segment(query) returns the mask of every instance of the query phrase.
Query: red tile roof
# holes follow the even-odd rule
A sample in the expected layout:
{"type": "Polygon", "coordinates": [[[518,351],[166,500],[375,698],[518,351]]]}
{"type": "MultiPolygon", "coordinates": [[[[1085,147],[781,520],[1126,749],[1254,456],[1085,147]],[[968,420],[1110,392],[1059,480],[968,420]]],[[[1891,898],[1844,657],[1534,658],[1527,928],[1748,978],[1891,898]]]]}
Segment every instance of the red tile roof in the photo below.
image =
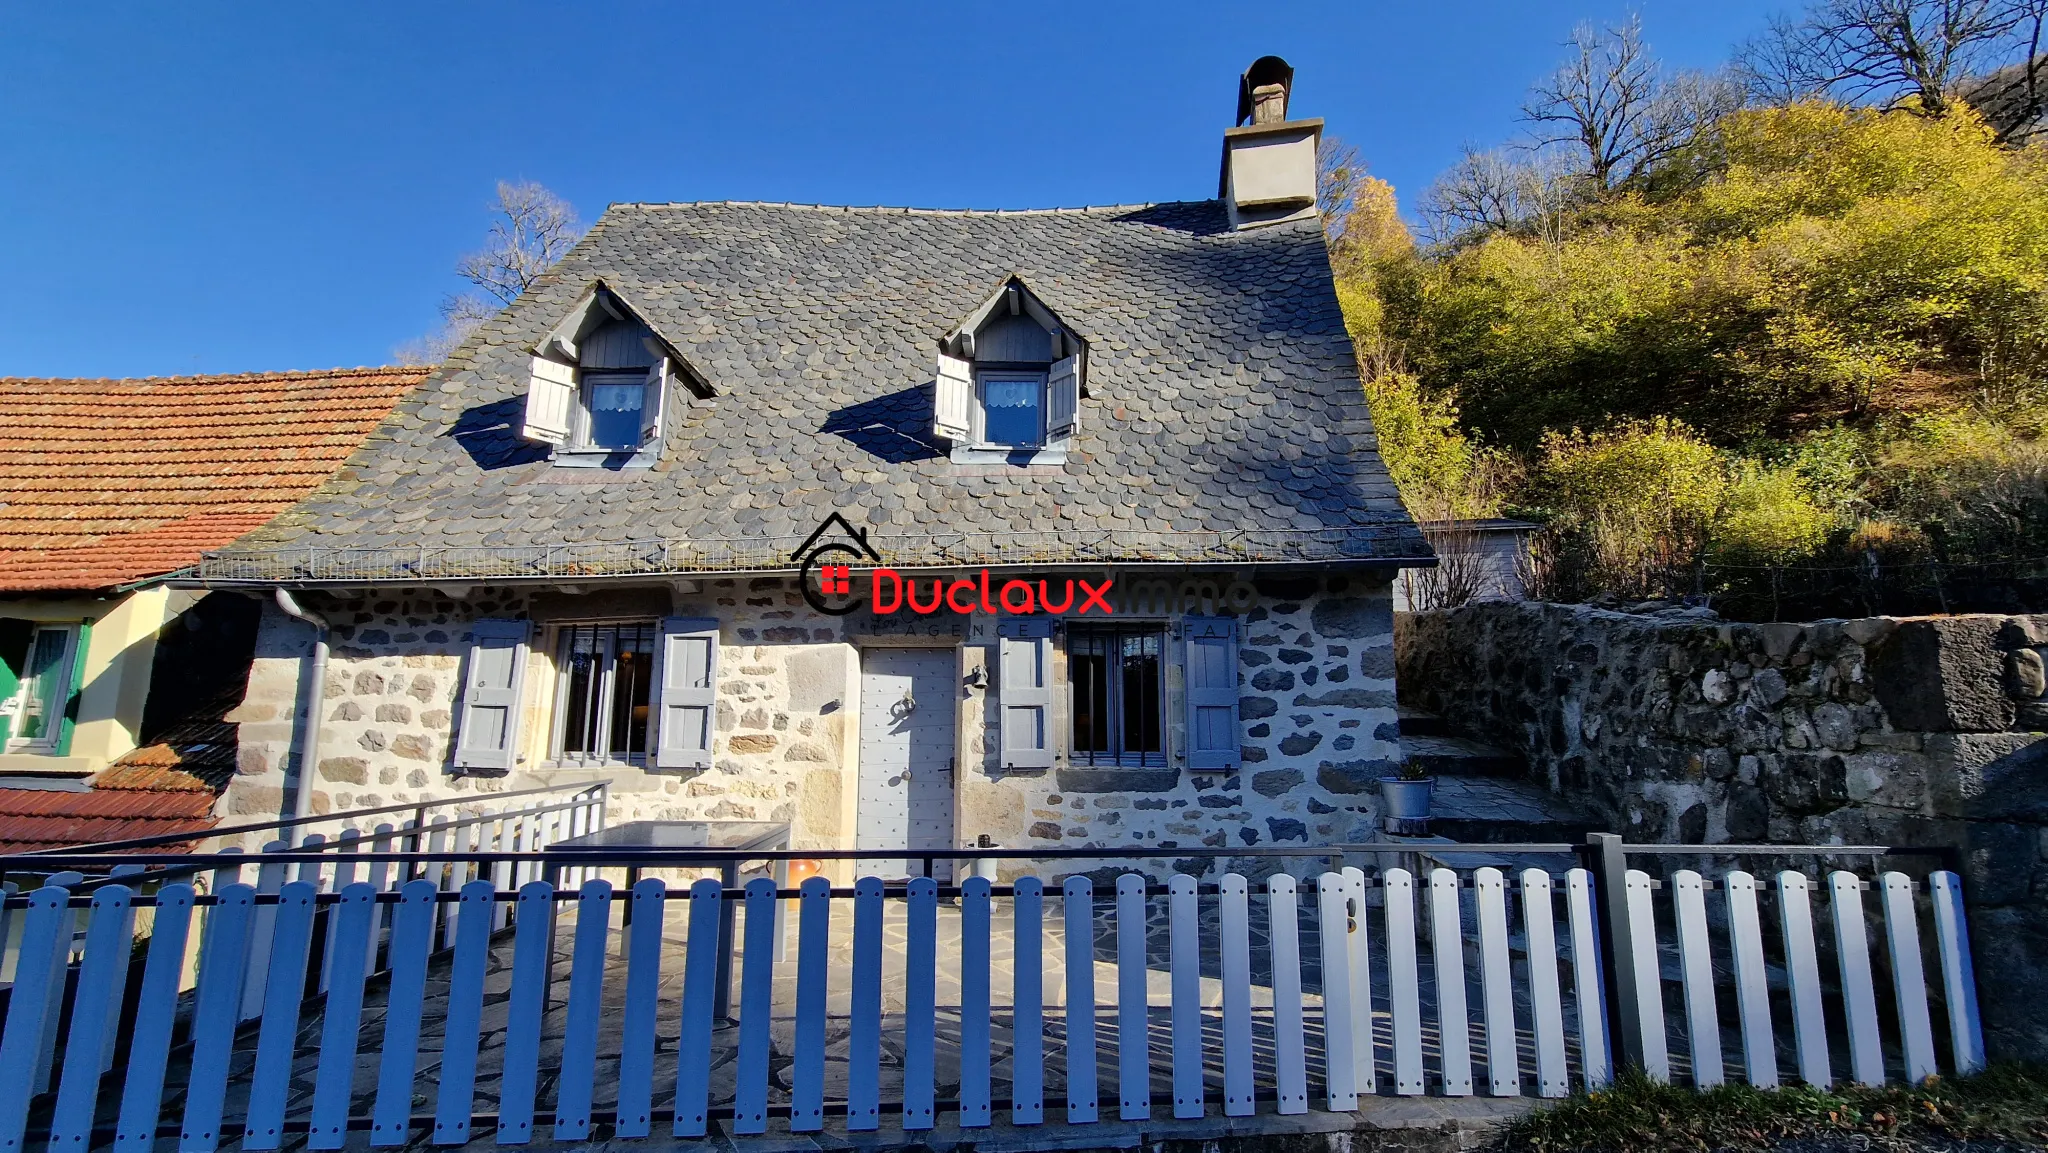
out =
{"type": "MultiPolygon", "coordinates": [[[[165,769],[125,770],[116,766],[96,775],[91,788],[79,791],[0,787],[0,855],[208,829],[215,823],[212,811],[216,798],[213,790],[195,778],[165,769]]],[[[152,851],[180,852],[183,845],[164,845],[152,851]]]]}
{"type": "Polygon", "coordinates": [[[0,378],[0,592],[87,590],[118,585],[178,569],[270,520],[327,479],[429,371],[415,366],[116,380],[0,378]]]}

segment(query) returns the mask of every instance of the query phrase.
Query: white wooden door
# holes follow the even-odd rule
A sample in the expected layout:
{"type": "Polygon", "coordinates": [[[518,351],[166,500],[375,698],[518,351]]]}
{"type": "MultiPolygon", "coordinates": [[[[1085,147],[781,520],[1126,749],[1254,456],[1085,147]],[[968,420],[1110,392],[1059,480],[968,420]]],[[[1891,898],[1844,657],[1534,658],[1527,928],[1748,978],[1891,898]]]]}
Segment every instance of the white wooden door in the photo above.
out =
{"type": "MultiPolygon", "coordinates": [[[[863,651],[861,737],[856,848],[943,849],[953,847],[955,704],[958,660],[954,649],[876,648],[863,651]]],[[[921,874],[921,864],[906,859],[863,861],[862,872],[890,878],[921,874]]],[[[950,878],[948,862],[937,862],[933,876],[950,878]]]]}

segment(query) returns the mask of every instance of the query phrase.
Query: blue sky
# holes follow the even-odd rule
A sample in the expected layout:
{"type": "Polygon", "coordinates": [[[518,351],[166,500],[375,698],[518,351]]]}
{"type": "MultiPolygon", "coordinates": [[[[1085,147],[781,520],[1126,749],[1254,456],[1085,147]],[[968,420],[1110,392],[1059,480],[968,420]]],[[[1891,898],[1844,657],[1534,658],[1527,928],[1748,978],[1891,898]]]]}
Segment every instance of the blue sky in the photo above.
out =
{"type": "MultiPolygon", "coordinates": [[[[1510,136],[1525,88],[1552,68],[1574,22],[1617,19],[1630,5],[1602,0],[1436,3],[1169,3],[695,4],[345,3],[0,3],[0,375],[102,376],[246,371],[386,363],[397,345],[432,329],[457,256],[480,245],[497,179],[536,179],[569,199],[590,221],[611,201],[728,199],[960,207],[1031,207],[1212,197],[1220,135],[1233,116],[1237,72],[1262,53],[1282,54],[1297,67],[1294,113],[1322,117],[1410,202],[1466,143],[1489,144],[1510,136]]],[[[1779,3],[1649,0],[1636,4],[1657,53],[1676,66],[1714,66],[1779,3]]]]}

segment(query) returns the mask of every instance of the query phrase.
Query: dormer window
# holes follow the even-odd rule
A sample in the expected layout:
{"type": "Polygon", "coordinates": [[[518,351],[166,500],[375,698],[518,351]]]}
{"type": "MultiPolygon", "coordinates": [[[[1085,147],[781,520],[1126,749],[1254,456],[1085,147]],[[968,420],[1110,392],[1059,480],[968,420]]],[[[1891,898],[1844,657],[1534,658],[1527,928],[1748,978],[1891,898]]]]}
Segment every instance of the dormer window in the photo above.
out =
{"type": "Polygon", "coordinates": [[[1044,418],[1046,378],[1045,373],[1025,373],[991,370],[977,374],[980,426],[974,442],[983,447],[1025,448],[1036,449],[1046,442],[1044,418]]]}
{"type": "Polygon", "coordinates": [[[1085,360],[1085,343],[1014,276],[941,341],[935,389],[934,432],[953,444],[952,459],[959,463],[1061,463],[1077,429],[1085,360]]]}
{"type": "Polygon", "coordinates": [[[673,348],[602,284],[594,286],[534,351],[522,433],[524,438],[553,446],[556,465],[641,467],[658,459],[672,387],[679,380],[701,397],[711,393],[673,348]]]}

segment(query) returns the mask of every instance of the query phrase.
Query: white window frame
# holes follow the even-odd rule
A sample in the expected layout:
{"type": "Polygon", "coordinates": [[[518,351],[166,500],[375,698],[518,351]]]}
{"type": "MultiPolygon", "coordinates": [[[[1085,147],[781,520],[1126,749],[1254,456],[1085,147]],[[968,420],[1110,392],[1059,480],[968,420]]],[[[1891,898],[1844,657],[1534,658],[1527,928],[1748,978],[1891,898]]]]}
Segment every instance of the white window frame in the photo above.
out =
{"type": "Polygon", "coordinates": [[[972,436],[974,449],[1013,452],[1041,452],[1052,443],[1046,438],[1049,398],[1047,390],[1049,372],[1041,370],[993,368],[985,369],[977,368],[974,373],[975,386],[972,436]],[[1021,381],[1035,383],[1039,393],[1037,439],[1029,444],[990,441],[986,434],[986,414],[985,395],[986,383],[1021,381]]]}
{"type": "Polygon", "coordinates": [[[5,743],[5,752],[39,754],[54,753],[61,743],[64,711],[76,686],[72,682],[77,663],[77,648],[82,627],[76,622],[56,623],[36,622],[30,635],[26,660],[32,662],[41,637],[46,632],[62,632],[66,638],[62,654],[56,665],[59,691],[53,696],[56,712],[42,735],[35,737],[16,736],[22,727],[34,682],[25,663],[15,694],[4,704],[13,722],[8,726],[9,736],[5,743]]]}
{"type": "MultiPolygon", "coordinates": [[[[640,628],[650,634],[650,659],[659,639],[660,621],[652,618],[626,617],[563,621],[549,625],[545,636],[546,650],[555,676],[547,711],[547,765],[560,768],[635,767],[645,769],[651,765],[651,748],[628,754],[623,758],[566,752],[567,713],[572,677],[565,650],[575,630],[587,628],[602,629],[640,628]]],[[[591,714],[606,736],[602,743],[610,746],[609,732],[616,687],[616,653],[607,653],[608,670],[600,679],[598,699],[591,714]]],[[[653,740],[653,710],[659,707],[659,690],[650,680],[648,740],[653,740]]],[[[647,675],[653,676],[651,658],[647,675]]]]}
{"type": "MultiPolygon", "coordinates": [[[[570,439],[564,451],[579,454],[602,454],[639,453],[649,446],[637,439],[631,446],[605,446],[593,444],[590,437],[591,421],[590,397],[594,386],[630,384],[643,388],[651,366],[639,368],[580,369],[570,439]]],[[[645,423],[644,394],[640,422],[645,423]]]]}

